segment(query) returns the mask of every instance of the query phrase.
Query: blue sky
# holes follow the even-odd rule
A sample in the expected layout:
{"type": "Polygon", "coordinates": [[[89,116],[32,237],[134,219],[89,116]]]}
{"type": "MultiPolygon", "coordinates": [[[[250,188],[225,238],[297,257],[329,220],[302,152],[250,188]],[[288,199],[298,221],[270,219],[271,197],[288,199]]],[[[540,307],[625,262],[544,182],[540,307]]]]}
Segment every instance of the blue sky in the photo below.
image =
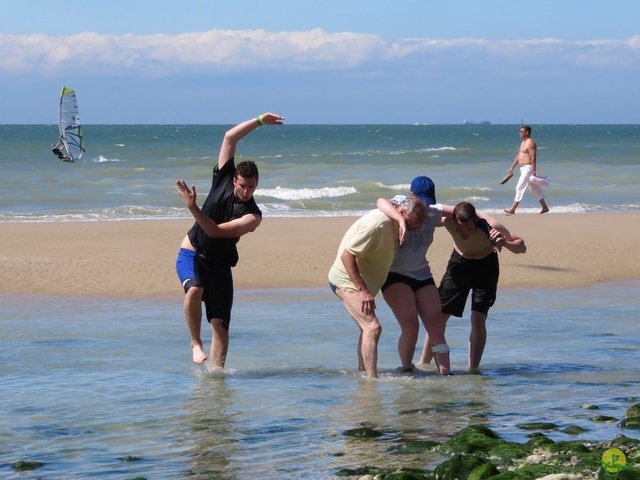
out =
{"type": "Polygon", "coordinates": [[[309,1],[127,0],[64,2],[57,0],[0,0],[4,20],[0,32],[0,86],[5,95],[0,112],[0,123],[56,123],[57,98],[63,85],[76,89],[83,123],[234,123],[257,113],[272,111],[285,115],[290,123],[457,123],[486,120],[496,123],[640,123],[640,1],[634,0],[601,1],[549,0],[522,2],[495,0],[339,0],[309,1]]]}

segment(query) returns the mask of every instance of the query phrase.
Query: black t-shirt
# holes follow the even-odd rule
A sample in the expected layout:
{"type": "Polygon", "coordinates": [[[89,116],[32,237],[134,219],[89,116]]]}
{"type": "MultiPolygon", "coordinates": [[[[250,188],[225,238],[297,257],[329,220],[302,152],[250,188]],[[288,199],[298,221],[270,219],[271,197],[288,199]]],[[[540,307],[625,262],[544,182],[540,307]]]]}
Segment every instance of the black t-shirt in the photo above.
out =
{"type": "MultiPolygon", "coordinates": [[[[238,202],[233,195],[233,180],[235,172],[235,165],[233,157],[219,170],[217,164],[214,168],[211,189],[201,209],[210,218],[217,224],[225,223],[248,214],[262,215],[253,197],[247,202],[238,202]]],[[[238,254],[236,245],[240,238],[210,238],[196,222],[188,233],[189,238],[196,251],[207,263],[228,265],[232,267],[238,263],[238,254]]]]}

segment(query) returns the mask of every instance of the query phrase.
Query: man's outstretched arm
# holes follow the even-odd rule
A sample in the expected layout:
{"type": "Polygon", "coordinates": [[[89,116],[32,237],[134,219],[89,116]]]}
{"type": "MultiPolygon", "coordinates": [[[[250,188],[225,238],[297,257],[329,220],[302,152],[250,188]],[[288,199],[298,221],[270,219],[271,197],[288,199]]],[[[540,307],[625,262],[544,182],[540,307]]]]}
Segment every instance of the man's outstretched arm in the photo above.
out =
{"type": "Polygon", "coordinates": [[[219,154],[218,163],[218,168],[221,169],[229,160],[235,156],[237,143],[243,138],[256,129],[261,125],[281,125],[286,118],[273,113],[265,113],[257,117],[238,124],[226,132],[223,139],[219,154]]]}

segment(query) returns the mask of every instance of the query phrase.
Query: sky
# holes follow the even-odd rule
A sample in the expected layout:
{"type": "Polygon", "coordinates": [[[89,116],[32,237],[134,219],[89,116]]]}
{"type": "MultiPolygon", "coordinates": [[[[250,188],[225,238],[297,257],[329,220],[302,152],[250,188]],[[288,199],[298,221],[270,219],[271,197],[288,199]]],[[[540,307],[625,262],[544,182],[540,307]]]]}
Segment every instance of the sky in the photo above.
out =
{"type": "Polygon", "coordinates": [[[62,85],[76,89],[82,121],[87,124],[232,124],[270,110],[286,117],[289,124],[451,124],[486,121],[496,124],[640,124],[640,0],[539,0],[533,3],[496,0],[272,0],[180,0],[89,0],[74,2],[55,0],[0,0],[3,21],[0,30],[0,88],[5,95],[0,108],[0,124],[56,124],[57,104],[62,85]]]}

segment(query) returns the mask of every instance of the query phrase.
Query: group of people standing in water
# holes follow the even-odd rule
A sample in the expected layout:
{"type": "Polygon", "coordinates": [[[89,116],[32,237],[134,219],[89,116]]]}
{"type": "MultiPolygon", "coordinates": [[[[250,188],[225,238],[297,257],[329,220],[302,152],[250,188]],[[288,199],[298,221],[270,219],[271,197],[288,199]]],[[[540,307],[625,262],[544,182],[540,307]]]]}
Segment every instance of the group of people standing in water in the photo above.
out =
{"type": "MultiPolygon", "coordinates": [[[[370,378],[378,378],[377,351],[382,328],[376,313],[375,297],[380,292],[394,314],[401,328],[398,349],[402,372],[412,372],[421,321],[427,332],[419,363],[428,364],[433,360],[439,373],[446,376],[451,373],[449,350],[445,336],[446,323],[451,315],[461,318],[471,292],[471,331],[469,339],[468,372],[478,372],[487,337],[486,323],[488,312],[495,302],[499,275],[498,253],[504,248],[515,254],[526,253],[525,242],[492,217],[478,213],[470,202],[461,202],[454,206],[437,204],[434,183],[427,175],[412,179],[409,195],[377,200],[376,208],[359,218],[346,232],[328,274],[329,285],[359,328],[358,351],[358,368],[370,378]],[[435,228],[443,226],[453,239],[453,250],[440,283],[437,287],[427,259],[429,245],[433,242],[435,228]]],[[[213,174],[212,187],[202,207],[198,206],[195,186],[189,187],[184,180],[178,180],[176,188],[196,221],[182,242],[175,267],[185,292],[184,315],[190,332],[193,361],[199,365],[209,358],[218,368],[224,368],[229,346],[229,329],[233,299],[233,283],[231,269],[238,261],[237,243],[240,237],[256,229],[261,224],[262,214],[253,197],[259,178],[257,166],[249,160],[234,164],[237,142],[262,125],[281,125],[285,119],[278,114],[266,113],[235,126],[225,133],[213,174]],[[202,303],[212,330],[212,341],[208,356],[205,351],[201,337],[202,303]]],[[[541,214],[548,211],[544,197],[526,181],[536,168],[536,150],[529,126],[522,126],[520,132],[523,142],[509,173],[520,163],[522,173],[516,192],[516,202],[507,213],[514,214],[526,186],[531,187],[543,207],[541,214]]]]}
{"type": "Polygon", "coordinates": [[[495,303],[499,273],[498,252],[505,248],[514,253],[524,253],[527,248],[523,239],[510,233],[505,226],[488,216],[479,214],[470,202],[462,202],[453,207],[436,203],[435,186],[429,177],[421,176],[413,179],[409,196],[377,200],[377,208],[357,220],[345,234],[329,274],[330,285],[360,329],[359,348],[359,367],[370,378],[377,378],[377,347],[382,328],[375,312],[375,296],[380,290],[402,328],[397,348],[404,372],[413,372],[413,359],[418,338],[420,318],[427,331],[420,362],[426,364],[433,359],[440,374],[450,375],[449,349],[445,337],[446,323],[450,316],[462,317],[469,293],[472,292],[468,371],[477,373],[486,342],[486,321],[489,308],[495,303]],[[454,240],[454,247],[440,284],[436,287],[426,256],[437,226],[444,226],[454,240]],[[376,274],[376,270],[388,272],[385,277],[376,274]]]}

